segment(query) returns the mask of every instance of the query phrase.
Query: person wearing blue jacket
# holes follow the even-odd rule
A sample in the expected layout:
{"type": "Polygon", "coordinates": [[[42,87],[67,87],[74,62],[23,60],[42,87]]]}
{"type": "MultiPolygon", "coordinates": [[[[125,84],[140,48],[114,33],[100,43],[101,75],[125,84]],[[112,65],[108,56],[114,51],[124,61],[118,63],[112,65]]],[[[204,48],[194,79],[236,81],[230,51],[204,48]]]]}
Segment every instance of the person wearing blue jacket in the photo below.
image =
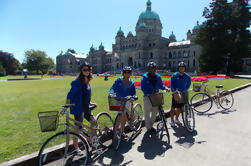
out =
{"type": "MultiPolygon", "coordinates": [[[[136,96],[136,89],[134,83],[130,78],[132,73],[132,71],[131,67],[127,66],[126,65],[123,69],[123,76],[116,79],[111,88],[110,87],[110,92],[109,96],[117,95],[115,96],[117,97],[123,97],[132,96],[136,96]]],[[[123,131],[127,120],[128,120],[126,114],[122,114],[122,133],[124,137],[127,137],[123,131]]],[[[130,112],[130,106],[132,102],[133,104],[133,98],[131,98],[131,100],[126,102],[125,107],[125,111],[127,111],[130,115],[129,110],[130,112]]]]}
{"type": "Polygon", "coordinates": [[[154,123],[158,112],[158,107],[153,107],[148,96],[159,91],[159,89],[169,91],[169,89],[163,84],[161,76],[157,73],[156,72],[156,64],[153,62],[149,62],[147,65],[148,68],[148,72],[143,75],[141,82],[141,90],[143,91],[144,95],[143,102],[144,100],[144,110],[145,122],[147,130],[150,134],[152,134],[156,132],[156,129],[152,127],[154,123]],[[151,118],[150,116],[151,113],[151,118]]]}
{"type": "MultiPolygon", "coordinates": [[[[86,62],[84,62],[84,63],[80,65],[80,72],[77,78],[71,82],[71,88],[67,95],[66,105],[67,104],[74,104],[75,106],[70,108],[70,113],[74,115],[74,119],[80,122],[83,122],[83,117],[91,123],[91,128],[93,128],[97,124],[95,119],[92,114],[89,110],[89,106],[91,103],[91,89],[90,82],[92,78],[92,67],[86,62]]],[[[78,146],[78,140],[75,138],[73,138],[74,147],[75,147],[77,153],[81,155],[81,151],[78,146]]],[[[91,137],[95,135],[96,131],[92,130],[91,134],[92,133],[91,137]]],[[[80,126],[76,123],[77,124],[74,124],[80,128],[83,126],[80,126]]],[[[96,102],[91,104],[93,104],[97,106],[96,102]]]]}
{"type": "Polygon", "coordinates": [[[178,91],[182,93],[183,99],[183,103],[177,103],[174,99],[174,97],[172,97],[172,104],[170,113],[171,119],[171,126],[173,127],[177,126],[174,124],[181,125],[181,123],[179,120],[179,116],[181,112],[181,109],[184,104],[184,103],[188,103],[188,90],[190,87],[191,83],[191,79],[190,75],[185,72],[186,66],[187,65],[183,62],[180,62],[178,65],[178,69],[179,71],[174,73],[171,77],[171,91],[173,92],[178,91]],[[174,114],[176,115],[176,119],[174,119],[174,114]]]}

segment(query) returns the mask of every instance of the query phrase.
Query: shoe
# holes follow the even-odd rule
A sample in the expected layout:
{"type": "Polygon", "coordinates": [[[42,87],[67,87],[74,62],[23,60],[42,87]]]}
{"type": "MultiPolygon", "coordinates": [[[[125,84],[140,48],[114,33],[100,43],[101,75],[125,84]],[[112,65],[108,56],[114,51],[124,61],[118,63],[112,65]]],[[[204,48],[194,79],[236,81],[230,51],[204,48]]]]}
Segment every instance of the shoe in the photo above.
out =
{"type": "Polygon", "coordinates": [[[170,123],[171,127],[176,127],[175,122],[172,120],[170,123]]]}
{"type": "Polygon", "coordinates": [[[156,133],[156,129],[152,127],[152,128],[147,130],[148,133],[152,134],[156,133]]]}
{"type": "Polygon", "coordinates": [[[83,154],[81,150],[79,149],[81,148],[78,148],[74,150],[73,153],[79,156],[82,156],[83,154]]]}
{"type": "Polygon", "coordinates": [[[178,120],[174,120],[174,122],[178,125],[182,125],[182,123],[178,120]]]}
{"type": "Polygon", "coordinates": [[[122,133],[122,137],[127,138],[129,138],[128,135],[127,135],[124,133],[122,133]]]}

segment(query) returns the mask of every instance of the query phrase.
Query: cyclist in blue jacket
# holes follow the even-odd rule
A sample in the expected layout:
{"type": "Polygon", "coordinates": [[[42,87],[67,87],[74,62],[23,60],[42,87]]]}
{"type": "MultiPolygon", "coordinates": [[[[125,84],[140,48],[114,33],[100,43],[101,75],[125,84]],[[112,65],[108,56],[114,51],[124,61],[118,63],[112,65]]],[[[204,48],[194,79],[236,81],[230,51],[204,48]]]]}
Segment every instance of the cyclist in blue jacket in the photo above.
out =
{"type": "MultiPolygon", "coordinates": [[[[131,67],[127,66],[126,65],[123,69],[123,76],[116,79],[114,83],[110,89],[110,93],[109,96],[112,96],[116,94],[116,97],[123,97],[132,96],[136,96],[136,91],[134,83],[130,78],[132,74],[132,71],[131,67]]],[[[124,137],[126,137],[125,133],[123,132],[124,130],[125,125],[127,120],[127,118],[126,114],[122,114],[122,132],[124,137]]],[[[131,100],[126,102],[125,107],[125,111],[126,111],[130,114],[129,112],[130,108],[130,104],[134,101],[132,97],[131,100]]]]}
{"type": "Polygon", "coordinates": [[[171,119],[171,123],[169,124],[173,127],[177,126],[175,124],[181,125],[181,123],[178,118],[181,112],[181,109],[184,104],[184,103],[188,103],[188,90],[191,84],[191,79],[190,75],[185,72],[186,66],[187,65],[183,62],[180,62],[178,65],[178,69],[179,71],[174,73],[171,78],[171,91],[173,92],[177,91],[182,92],[183,99],[183,103],[177,103],[174,99],[174,97],[172,97],[172,104],[170,113],[171,119]],[[176,116],[175,120],[174,118],[174,113],[176,116]]]}
{"type": "MultiPolygon", "coordinates": [[[[92,78],[92,67],[86,62],[84,62],[80,67],[80,72],[78,76],[71,84],[71,88],[67,96],[66,104],[75,104],[75,106],[70,108],[70,113],[74,115],[74,119],[80,122],[83,122],[83,117],[91,123],[91,128],[93,128],[97,124],[95,119],[92,114],[89,110],[89,106],[91,103],[91,88],[90,84],[89,84],[92,78]]],[[[76,148],[77,153],[81,153],[81,151],[78,147],[78,140],[75,138],[73,138],[74,147],[76,148]]],[[[96,130],[92,130],[92,136],[94,136],[96,132],[94,131],[96,130]]],[[[77,124],[74,124],[80,128],[83,126],[80,126],[76,123],[77,124]]],[[[92,104],[97,105],[96,103],[92,103],[92,104]]]]}
{"type": "Polygon", "coordinates": [[[153,107],[149,99],[148,95],[150,95],[153,93],[157,93],[159,90],[160,89],[169,91],[169,89],[163,84],[161,76],[157,73],[156,72],[156,63],[152,62],[150,62],[147,64],[148,70],[148,72],[143,75],[141,82],[141,90],[143,91],[144,95],[143,102],[144,100],[144,110],[145,122],[147,130],[147,132],[151,133],[151,134],[156,132],[156,130],[157,129],[153,128],[154,121],[155,123],[156,116],[158,112],[158,107],[153,107]],[[151,118],[150,116],[151,113],[151,118]]]}

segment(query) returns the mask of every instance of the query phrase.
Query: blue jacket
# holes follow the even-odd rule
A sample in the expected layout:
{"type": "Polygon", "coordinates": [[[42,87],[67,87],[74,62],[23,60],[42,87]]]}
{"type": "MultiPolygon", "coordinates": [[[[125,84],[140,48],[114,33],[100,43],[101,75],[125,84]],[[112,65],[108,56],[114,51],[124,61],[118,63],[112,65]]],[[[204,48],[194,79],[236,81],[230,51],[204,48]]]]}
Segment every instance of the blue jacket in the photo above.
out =
{"type": "Polygon", "coordinates": [[[118,77],[120,78],[116,79],[114,83],[110,89],[110,94],[112,94],[116,93],[116,96],[119,97],[134,96],[136,95],[136,91],[135,86],[133,81],[131,79],[128,85],[126,85],[123,83],[123,79],[122,77],[118,77]]]}
{"type": "Polygon", "coordinates": [[[184,74],[185,75],[181,76],[180,77],[179,72],[177,72],[173,74],[171,78],[171,91],[174,92],[176,90],[180,90],[178,91],[184,92],[188,90],[191,84],[191,78],[185,71],[184,74]]]}
{"type": "Polygon", "coordinates": [[[150,81],[148,77],[148,72],[144,74],[141,81],[141,89],[145,95],[147,95],[158,92],[160,88],[161,89],[163,90],[167,88],[163,83],[162,80],[161,76],[157,73],[155,73],[157,77],[157,81],[155,87],[156,88],[153,88],[150,81]]]}
{"type": "Polygon", "coordinates": [[[71,88],[67,96],[67,99],[70,99],[70,104],[75,104],[75,106],[70,108],[71,112],[71,114],[78,115],[76,116],[82,115],[82,110],[88,110],[89,105],[91,100],[91,88],[89,84],[84,86],[79,78],[76,78],[71,84],[71,88]]]}

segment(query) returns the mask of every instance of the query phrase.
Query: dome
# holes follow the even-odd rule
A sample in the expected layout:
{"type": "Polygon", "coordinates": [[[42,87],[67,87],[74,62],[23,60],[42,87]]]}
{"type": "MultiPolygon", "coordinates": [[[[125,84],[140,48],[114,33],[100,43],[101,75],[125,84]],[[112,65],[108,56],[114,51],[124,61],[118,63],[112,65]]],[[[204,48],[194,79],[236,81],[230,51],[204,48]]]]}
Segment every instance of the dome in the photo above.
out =
{"type": "Polygon", "coordinates": [[[196,30],[200,28],[199,22],[198,20],[196,24],[193,29],[194,30],[196,30]]]}
{"type": "Polygon", "coordinates": [[[169,38],[176,38],[176,37],[173,32],[172,30],[171,36],[170,34],[169,38]]]}
{"type": "Polygon", "coordinates": [[[152,1],[148,0],[147,4],[147,8],[146,11],[142,12],[139,17],[139,21],[141,19],[156,19],[160,20],[159,15],[155,12],[151,10],[151,2],[152,1]]]}
{"type": "Polygon", "coordinates": [[[60,54],[57,56],[63,56],[63,51],[61,50],[60,54]]]}
{"type": "Polygon", "coordinates": [[[120,27],[117,33],[123,33],[123,32],[121,28],[122,27],[120,27]]]}

